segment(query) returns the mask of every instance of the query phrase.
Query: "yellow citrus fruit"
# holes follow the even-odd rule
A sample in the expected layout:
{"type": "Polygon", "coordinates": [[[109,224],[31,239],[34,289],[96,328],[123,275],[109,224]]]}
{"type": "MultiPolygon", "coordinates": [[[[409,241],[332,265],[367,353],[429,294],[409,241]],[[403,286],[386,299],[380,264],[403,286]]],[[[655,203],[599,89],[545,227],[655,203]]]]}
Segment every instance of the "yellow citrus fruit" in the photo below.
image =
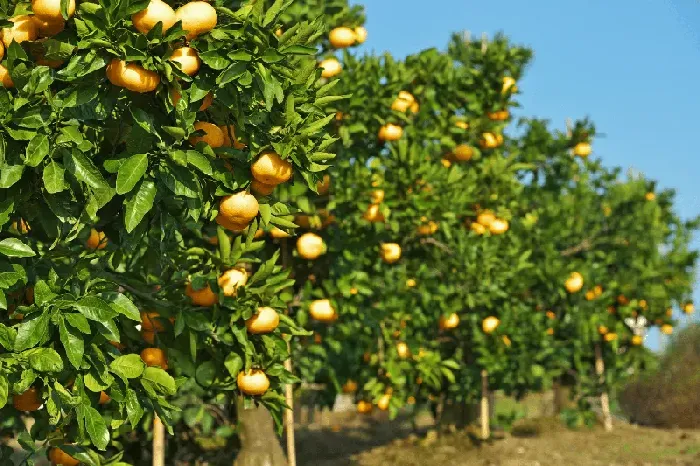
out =
{"type": "Polygon", "coordinates": [[[55,447],[50,450],[49,455],[49,459],[52,465],[57,466],[76,466],[80,464],[80,462],[59,448],[55,447]]]}
{"type": "Polygon", "coordinates": [[[403,128],[400,126],[392,124],[386,124],[381,127],[378,134],[378,138],[382,141],[395,141],[401,138],[403,134],[403,128]]]}
{"type": "Polygon", "coordinates": [[[251,167],[251,171],[254,178],[262,183],[269,185],[278,185],[287,181],[292,177],[293,171],[292,164],[288,161],[282,159],[276,152],[268,151],[259,155],[251,167]]]}
{"type": "Polygon", "coordinates": [[[260,196],[267,196],[272,194],[277,185],[269,185],[261,182],[257,180],[253,180],[250,186],[252,192],[260,196]]]}
{"type": "Polygon", "coordinates": [[[474,153],[473,148],[468,145],[464,144],[459,144],[461,145],[456,146],[452,153],[455,159],[462,161],[467,161],[472,158],[474,153]]]}
{"type": "Polygon", "coordinates": [[[426,223],[419,225],[418,229],[418,233],[423,236],[426,236],[434,234],[438,229],[438,224],[432,220],[427,223],[426,223]]]}
{"type": "Polygon", "coordinates": [[[401,256],[401,248],[399,244],[395,243],[385,243],[380,246],[380,255],[382,259],[385,263],[392,264],[399,260],[401,256]]]}
{"type": "Polygon", "coordinates": [[[396,347],[397,353],[400,358],[405,358],[409,356],[410,355],[410,351],[407,344],[404,342],[397,342],[396,347]]]}
{"type": "Polygon", "coordinates": [[[552,335],[554,335],[554,329],[552,328],[548,328],[546,331],[547,334],[551,336],[552,335]]]}
{"type": "Polygon", "coordinates": [[[218,303],[218,296],[213,292],[208,284],[202,289],[196,290],[188,282],[185,293],[191,300],[194,305],[202,307],[210,307],[217,303],[218,303]]]}
{"type": "Polygon", "coordinates": [[[455,124],[455,126],[461,129],[465,130],[469,128],[469,126],[468,122],[464,121],[456,121],[455,124]]]}
{"type": "Polygon", "coordinates": [[[643,341],[643,337],[639,335],[633,335],[631,339],[631,344],[635,346],[639,346],[642,345],[643,341]]]}
{"type": "Polygon", "coordinates": [[[156,312],[141,312],[141,329],[147,331],[154,331],[161,332],[165,329],[162,322],[160,320],[160,315],[156,312]]]}
{"type": "Polygon", "coordinates": [[[312,260],[316,259],[323,254],[325,248],[324,243],[322,238],[314,233],[308,232],[299,237],[296,244],[296,247],[300,257],[308,260],[312,260]]]}
{"type": "Polygon", "coordinates": [[[446,317],[442,315],[439,320],[439,328],[444,330],[453,329],[457,327],[460,322],[460,318],[455,312],[446,317]]]}
{"type": "Polygon", "coordinates": [[[487,228],[483,225],[477,222],[471,222],[469,226],[470,230],[477,234],[477,235],[481,235],[485,233],[486,229],[487,228]]]}
{"type": "Polygon", "coordinates": [[[22,411],[31,412],[39,410],[39,409],[43,403],[40,397],[39,390],[35,387],[31,387],[26,391],[21,394],[13,396],[13,405],[18,411],[22,411]]]}
{"type": "Polygon", "coordinates": [[[181,47],[173,51],[169,58],[169,60],[179,64],[181,71],[189,76],[195,76],[201,67],[201,61],[196,50],[190,47],[181,47]]]}
{"type": "Polygon", "coordinates": [[[598,328],[598,332],[600,335],[604,335],[608,333],[609,330],[608,329],[606,326],[599,326],[598,328]]]}
{"type": "Polygon", "coordinates": [[[150,367],[154,366],[158,366],[166,371],[168,368],[168,363],[167,358],[165,353],[162,349],[158,348],[145,348],[140,354],[141,358],[146,365],[150,367]]]}
{"type": "Polygon", "coordinates": [[[484,148],[492,149],[500,146],[503,142],[503,137],[501,134],[497,134],[490,132],[486,132],[482,134],[482,138],[479,143],[484,148]]]}
{"type": "Polygon", "coordinates": [[[317,182],[317,189],[318,195],[325,195],[329,192],[330,188],[330,175],[328,174],[324,174],[322,181],[317,182]]]}
{"type": "Polygon", "coordinates": [[[368,208],[363,215],[364,219],[370,222],[383,222],[385,219],[384,215],[380,211],[380,206],[377,204],[371,204],[368,208]]]}
{"type": "Polygon", "coordinates": [[[509,224],[507,220],[503,219],[495,218],[489,225],[489,230],[492,234],[496,235],[504,233],[509,229],[509,224]]]}
{"type": "Polygon", "coordinates": [[[244,394],[254,396],[262,395],[269,389],[270,383],[268,378],[262,370],[253,369],[247,372],[241,371],[237,377],[237,382],[239,390],[244,394]]]}
{"type": "Polygon", "coordinates": [[[344,393],[352,393],[356,392],[358,388],[358,384],[354,381],[352,380],[348,380],[342,387],[343,394],[344,393]]]}
{"type": "Polygon", "coordinates": [[[359,400],[357,404],[357,409],[358,413],[363,414],[367,414],[371,413],[373,409],[373,405],[369,402],[363,400],[359,400]]]}
{"type": "Polygon", "coordinates": [[[162,32],[164,33],[174,25],[177,20],[175,12],[171,6],[161,0],[151,0],[146,8],[137,13],[132,16],[132,23],[137,30],[143,34],[148,34],[151,30],[158,22],[162,22],[162,32]]]}
{"type": "Polygon", "coordinates": [[[2,65],[0,65],[0,82],[4,88],[10,89],[9,88],[14,88],[14,83],[11,78],[11,77],[7,68],[6,68],[2,65]]]}
{"type": "Polygon", "coordinates": [[[332,47],[337,49],[342,48],[350,47],[355,43],[357,38],[355,32],[351,28],[345,27],[338,27],[331,30],[329,36],[329,40],[332,47]]]}
{"type": "Polygon", "coordinates": [[[665,324],[661,326],[661,332],[667,335],[669,335],[673,333],[673,326],[669,324],[665,324]]]}
{"type": "Polygon", "coordinates": [[[645,195],[645,199],[648,201],[652,201],[655,200],[656,196],[655,193],[651,192],[647,192],[645,195]]]}
{"type": "Polygon", "coordinates": [[[484,210],[478,214],[477,219],[476,217],[476,222],[481,225],[488,228],[496,219],[495,215],[492,211],[488,210],[484,210]]]}
{"type": "Polygon", "coordinates": [[[581,290],[583,286],[584,282],[583,277],[579,272],[572,272],[565,282],[565,286],[566,290],[570,293],[575,293],[581,290]]]}
{"type": "Polygon", "coordinates": [[[218,279],[218,284],[225,296],[233,297],[237,295],[237,289],[247,283],[248,275],[246,271],[240,268],[233,268],[224,272],[218,279]]]}
{"type": "Polygon", "coordinates": [[[110,400],[111,402],[111,398],[106,392],[102,391],[101,390],[100,396],[98,402],[98,404],[103,405],[109,403],[110,400]]]}
{"type": "Polygon", "coordinates": [[[93,228],[90,232],[90,235],[88,239],[86,244],[89,249],[104,249],[107,245],[108,241],[104,232],[99,232],[93,228]]]}
{"type": "Polygon", "coordinates": [[[493,316],[489,316],[482,321],[482,330],[487,334],[491,334],[498,327],[500,323],[499,319],[493,316]]]}
{"type": "Polygon", "coordinates": [[[194,1],[185,4],[176,10],[175,15],[176,21],[182,21],[182,28],[186,33],[186,39],[191,40],[214,29],[217,24],[217,12],[210,4],[204,1],[194,1]]]}
{"type": "Polygon", "coordinates": [[[603,338],[607,342],[611,342],[616,340],[617,338],[617,334],[615,333],[606,333],[603,338]]]}
{"type": "Polygon", "coordinates": [[[217,125],[207,122],[199,121],[194,124],[193,130],[197,131],[202,130],[205,134],[201,136],[191,136],[189,139],[190,144],[195,145],[200,142],[204,142],[213,148],[218,148],[224,145],[225,140],[223,131],[217,125]]]}
{"type": "Polygon", "coordinates": [[[583,157],[587,157],[591,153],[592,149],[590,143],[586,142],[580,142],[575,145],[573,149],[573,153],[577,156],[583,157]]]}
{"type": "Polygon", "coordinates": [[[154,91],[160,83],[160,77],[156,72],[150,71],[137,64],[133,63],[127,64],[125,61],[114,58],[106,68],[106,74],[111,83],[117,86],[123,87],[134,92],[144,93],[154,91]]]}
{"type": "Polygon", "coordinates": [[[359,26],[354,29],[357,44],[361,44],[365,42],[367,38],[368,33],[365,27],[359,26]]]}
{"type": "Polygon", "coordinates": [[[389,404],[392,396],[391,394],[385,394],[377,401],[377,406],[380,410],[385,411],[389,408],[389,404]]]}
{"type": "Polygon", "coordinates": [[[278,313],[272,307],[258,307],[257,314],[246,321],[246,327],[248,332],[252,334],[262,334],[269,333],[276,329],[279,324],[280,320],[278,313]]]}
{"type": "Polygon", "coordinates": [[[219,214],[228,221],[237,224],[247,224],[258,215],[259,209],[259,205],[255,196],[249,194],[242,190],[241,192],[221,198],[219,205],[219,214]]]}
{"type": "Polygon", "coordinates": [[[694,308],[694,304],[689,302],[690,303],[686,303],[683,307],[683,312],[686,314],[690,314],[694,313],[695,309],[694,308]]]}
{"type": "Polygon", "coordinates": [[[336,76],[342,72],[342,66],[339,61],[335,58],[329,58],[320,62],[319,67],[322,68],[322,72],[321,76],[324,78],[331,78],[336,76]]]}
{"type": "Polygon", "coordinates": [[[34,21],[37,32],[38,37],[50,37],[60,33],[64,30],[65,26],[65,22],[62,18],[54,20],[45,19],[37,16],[31,16],[32,20],[34,21]]]}
{"type": "Polygon", "coordinates": [[[2,60],[4,58],[5,48],[4,44],[1,41],[0,44],[0,60],[2,60]]]}
{"type": "MultiPolygon", "coordinates": [[[[213,96],[210,92],[203,99],[198,111],[204,111],[208,109],[212,105],[213,101],[213,96]]],[[[174,106],[178,106],[177,105],[181,98],[181,93],[175,88],[170,89],[170,95],[174,106]]],[[[223,127],[219,127],[222,131],[223,131],[223,127]]],[[[225,140],[226,142],[226,135],[224,132],[225,140]]],[[[224,147],[226,147],[226,143],[224,143],[224,147]]]]}
{"type": "Polygon", "coordinates": [[[385,193],[384,190],[373,190],[371,193],[371,199],[373,204],[379,204],[383,201],[385,197],[385,193]]]}
{"type": "MultiPolygon", "coordinates": [[[[32,0],[32,10],[34,15],[46,20],[63,20],[61,12],[61,0],[32,0]]],[[[69,18],[73,16],[76,8],[76,0],[69,0],[68,3],[67,13],[69,18]]]]}
{"type": "Polygon", "coordinates": [[[309,313],[312,318],[318,321],[327,323],[335,321],[337,319],[337,315],[335,310],[328,299],[322,299],[320,300],[315,300],[310,304],[309,309],[309,313]]]}
{"type": "Polygon", "coordinates": [[[37,39],[37,35],[36,24],[29,15],[21,15],[8,19],[13,23],[12,27],[2,29],[2,37],[4,45],[7,47],[14,41],[20,43],[27,41],[33,41],[37,39]]]}
{"type": "Polygon", "coordinates": [[[510,91],[514,93],[517,92],[518,88],[517,88],[515,79],[511,77],[507,76],[504,76],[502,82],[502,93],[505,94],[509,92],[510,91]]]}

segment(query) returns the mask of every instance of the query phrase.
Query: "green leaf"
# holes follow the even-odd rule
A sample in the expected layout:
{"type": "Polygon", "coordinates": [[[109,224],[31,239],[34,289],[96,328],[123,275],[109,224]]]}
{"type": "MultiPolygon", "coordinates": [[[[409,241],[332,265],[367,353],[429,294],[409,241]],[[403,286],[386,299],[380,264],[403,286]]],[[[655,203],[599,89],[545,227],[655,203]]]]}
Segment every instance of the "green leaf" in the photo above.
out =
{"type": "Polygon", "coordinates": [[[65,189],[65,170],[59,163],[52,161],[43,169],[43,181],[46,189],[49,194],[53,194],[61,192],[65,189]]]}
{"type": "Polygon", "coordinates": [[[146,366],[138,354],[130,354],[128,355],[120,356],[110,363],[110,369],[116,374],[125,379],[136,378],[142,375],[146,366]]]}
{"type": "Polygon", "coordinates": [[[39,342],[48,337],[50,316],[48,312],[45,312],[37,316],[33,316],[25,320],[19,325],[16,339],[15,340],[14,347],[15,351],[21,351],[36,346],[39,342]]]}
{"type": "Polygon", "coordinates": [[[6,404],[8,400],[9,392],[9,383],[4,375],[0,375],[0,409],[2,409],[6,404]]]}
{"type": "Polygon", "coordinates": [[[82,362],[84,351],[84,342],[81,335],[68,326],[66,326],[64,322],[59,322],[59,336],[71,364],[77,369],[79,369],[82,362]]]}
{"type": "Polygon", "coordinates": [[[242,359],[238,354],[234,353],[229,353],[225,360],[224,365],[228,371],[232,378],[236,378],[242,369],[243,369],[244,363],[242,359]]]}
{"type": "Polygon", "coordinates": [[[46,303],[54,299],[58,295],[54,294],[44,280],[40,280],[34,285],[34,290],[35,304],[40,307],[41,307],[46,303]]]}
{"type": "Polygon", "coordinates": [[[176,393],[177,389],[174,379],[165,370],[155,367],[147,367],[143,373],[142,378],[153,383],[168,395],[173,395],[176,393]]]}
{"type": "Polygon", "coordinates": [[[88,334],[92,333],[88,320],[82,314],[72,313],[67,313],[69,314],[64,314],[64,316],[71,326],[77,329],[83,333],[88,334]]]}
{"type": "Polygon", "coordinates": [[[25,353],[28,357],[29,365],[38,372],[59,372],[63,370],[63,361],[58,353],[53,348],[36,348],[26,351],[25,353]]]}
{"type": "Polygon", "coordinates": [[[136,392],[132,389],[128,389],[126,395],[126,405],[127,415],[131,424],[133,428],[136,428],[138,424],[144,413],[144,411],[139,402],[136,392]]]}
{"type": "Polygon", "coordinates": [[[89,406],[83,406],[81,407],[84,419],[85,427],[92,442],[98,449],[104,451],[109,443],[110,437],[105,421],[101,414],[96,409],[89,406]]]}
{"type": "Polygon", "coordinates": [[[16,238],[6,238],[0,242],[0,254],[10,257],[32,257],[36,255],[30,246],[24,244],[23,242],[16,238]]]}
{"type": "Polygon", "coordinates": [[[137,154],[130,157],[123,162],[119,168],[116,184],[117,193],[121,195],[128,193],[132,190],[145,174],[148,167],[148,154],[137,154]]]}
{"type": "Polygon", "coordinates": [[[78,180],[83,182],[95,189],[110,189],[110,188],[97,167],[82,153],[75,148],[72,152],[66,154],[64,158],[64,164],[69,173],[73,174],[78,180]]]}
{"type": "Polygon", "coordinates": [[[31,167],[37,167],[49,153],[49,141],[47,136],[43,134],[38,134],[30,140],[26,148],[25,164],[31,167]]]}
{"type": "Polygon", "coordinates": [[[117,312],[110,307],[104,300],[96,296],[85,296],[73,305],[78,311],[88,319],[102,323],[111,319],[117,315],[117,312]]]}
{"type": "Polygon", "coordinates": [[[152,209],[156,193],[156,187],[153,181],[148,180],[142,182],[138,190],[130,195],[126,200],[125,225],[127,232],[131,233],[138,225],[147,213],[152,209]]]}
{"type": "Polygon", "coordinates": [[[0,188],[9,188],[21,179],[24,169],[24,165],[5,165],[0,172],[0,188]]]}
{"type": "Polygon", "coordinates": [[[107,293],[104,297],[112,308],[114,310],[132,320],[139,322],[141,322],[140,311],[126,295],[119,293],[107,293]]]}

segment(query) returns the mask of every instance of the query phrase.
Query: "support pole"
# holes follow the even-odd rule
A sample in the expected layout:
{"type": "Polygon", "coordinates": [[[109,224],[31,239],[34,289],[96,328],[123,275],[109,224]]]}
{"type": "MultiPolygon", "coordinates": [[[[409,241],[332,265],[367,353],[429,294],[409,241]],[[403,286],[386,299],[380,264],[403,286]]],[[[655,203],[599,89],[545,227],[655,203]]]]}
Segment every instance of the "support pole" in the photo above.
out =
{"type": "MultiPolygon", "coordinates": [[[[601,408],[605,431],[609,432],[612,431],[612,421],[609,403],[609,396],[607,390],[604,388],[600,396],[601,408]]],[[[602,350],[600,344],[596,342],[595,349],[595,366],[596,372],[599,378],[599,382],[602,386],[605,382],[604,367],[604,362],[602,356],[602,350]]]]}
{"type": "Polygon", "coordinates": [[[155,415],[153,423],[153,444],[152,446],[153,450],[152,454],[153,458],[153,466],[165,466],[165,428],[158,416],[155,415]]]}
{"type": "MultiPolygon", "coordinates": [[[[293,394],[293,387],[291,383],[285,385],[285,394],[286,402],[289,408],[285,413],[285,420],[286,436],[287,450],[288,466],[296,466],[295,435],[295,429],[293,405],[294,405],[293,394]]],[[[285,362],[285,369],[291,373],[292,371],[292,366],[291,347],[290,342],[287,342],[288,347],[289,357],[285,362]]]]}
{"type": "Polygon", "coordinates": [[[489,412],[490,414],[488,392],[489,394],[488,374],[486,370],[482,370],[481,373],[482,384],[481,405],[481,435],[483,440],[486,440],[490,438],[490,425],[489,412]]]}

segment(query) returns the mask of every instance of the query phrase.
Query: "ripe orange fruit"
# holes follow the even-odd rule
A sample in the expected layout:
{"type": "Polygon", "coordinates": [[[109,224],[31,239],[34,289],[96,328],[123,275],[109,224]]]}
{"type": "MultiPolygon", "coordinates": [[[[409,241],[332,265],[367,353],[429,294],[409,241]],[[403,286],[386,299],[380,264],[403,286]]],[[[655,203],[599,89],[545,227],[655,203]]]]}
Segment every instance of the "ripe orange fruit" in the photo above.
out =
{"type": "MultiPolygon", "coordinates": [[[[32,10],[35,16],[45,20],[55,21],[58,20],[63,20],[61,12],[61,0],[32,0],[32,10]]],[[[68,0],[68,18],[72,17],[75,12],[76,4],[75,0],[68,0]]]]}
{"type": "Polygon", "coordinates": [[[608,333],[609,331],[609,329],[605,326],[599,326],[598,328],[598,332],[600,335],[604,335],[608,333]]]}
{"type": "Polygon", "coordinates": [[[253,369],[247,372],[242,371],[238,374],[237,379],[238,388],[243,394],[255,396],[264,394],[268,389],[270,385],[269,379],[263,371],[258,369],[253,369]]]}
{"type": "Polygon", "coordinates": [[[254,178],[260,182],[269,185],[278,185],[287,181],[292,177],[293,171],[292,164],[288,161],[282,159],[276,152],[268,151],[259,155],[251,167],[251,171],[254,178]]]}
{"type": "Polygon", "coordinates": [[[158,348],[145,348],[140,354],[141,358],[146,365],[150,367],[154,366],[158,366],[164,370],[168,370],[168,363],[167,358],[165,353],[162,349],[158,348]]]}
{"type": "Polygon", "coordinates": [[[643,341],[643,337],[639,335],[633,335],[630,342],[634,346],[638,346],[642,345],[643,341]]]}
{"type": "Polygon", "coordinates": [[[297,240],[296,247],[300,257],[309,260],[317,259],[325,250],[323,239],[314,233],[309,232],[304,234],[297,240]]]}
{"type": "Polygon", "coordinates": [[[59,448],[55,447],[50,450],[49,455],[49,459],[54,466],[62,465],[63,466],[76,466],[80,464],[78,460],[69,455],[59,448]]]}
{"type": "Polygon", "coordinates": [[[483,149],[484,148],[491,149],[499,147],[503,142],[503,135],[490,132],[482,133],[482,138],[479,143],[483,149]]]}
{"type": "Polygon", "coordinates": [[[5,48],[4,44],[0,41],[0,60],[2,60],[4,58],[5,48]]]}
{"type": "Polygon", "coordinates": [[[469,126],[468,122],[459,120],[461,121],[455,121],[455,126],[461,129],[465,130],[469,128],[469,126]]]}
{"type": "Polygon", "coordinates": [[[230,125],[226,126],[225,125],[220,127],[225,137],[224,147],[232,147],[238,150],[242,150],[247,146],[237,138],[234,125],[230,125]]]}
{"type": "Polygon", "coordinates": [[[141,329],[145,331],[154,331],[161,332],[165,330],[164,324],[160,321],[161,317],[159,313],[155,312],[141,312],[141,329]]]}
{"type": "Polygon", "coordinates": [[[655,193],[651,192],[647,192],[645,195],[645,199],[648,201],[652,201],[655,200],[656,196],[655,193]]]}
{"type": "Polygon", "coordinates": [[[478,214],[477,219],[476,217],[476,222],[481,225],[488,228],[492,222],[496,220],[495,214],[489,210],[484,210],[478,214]]]}
{"type": "Polygon", "coordinates": [[[691,302],[687,302],[683,307],[683,312],[686,314],[690,314],[694,313],[695,309],[694,308],[694,304],[691,302]]]}
{"type": "Polygon", "coordinates": [[[401,256],[401,248],[399,244],[395,243],[385,243],[380,246],[380,255],[382,259],[385,263],[392,264],[399,260],[401,256]]]}
{"type": "Polygon", "coordinates": [[[456,328],[460,322],[459,314],[453,313],[446,317],[442,315],[439,320],[439,328],[443,330],[447,330],[456,328]]]}
{"type": "Polygon", "coordinates": [[[591,153],[592,149],[590,143],[586,142],[580,142],[575,145],[573,149],[573,153],[577,156],[583,157],[587,157],[591,153]]]}
{"type": "Polygon", "coordinates": [[[219,215],[224,219],[234,224],[241,225],[247,225],[259,214],[259,205],[256,197],[243,191],[238,192],[238,193],[221,198],[219,205],[219,215]]]}
{"type": "Polygon", "coordinates": [[[488,118],[493,121],[504,121],[508,119],[510,115],[508,110],[501,110],[503,111],[488,112],[487,115],[488,118]]]}
{"type": "Polygon", "coordinates": [[[147,330],[141,330],[141,336],[143,340],[149,344],[154,345],[155,343],[156,336],[156,332],[147,330]]]}
{"type": "Polygon", "coordinates": [[[385,197],[385,193],[384,190],[373,190],[371,193],[371,199],[373,204],[379,204],[383,201],[385,197]]]}
{"type": "Polygon", "coordinates": [[[403,134],[403,128],[400,126],[392,124],[386,124],[379,129],[378,136],[379,140],[384,141],[395,141],[401,138],[403,134]]]}
{"type": "Polygon", "coordinates": [[[629,299],[623,295],[621,294],[622,295],[618,295],[617,300],[618,304],[625,306],[629,304],[629,299]]]}
{"type": "Polygon", "coordinates": [[[406,112],[409,108],[416,113],[418,108],[413,106],[417,104],[415,98],[410,92],[406,91],[400,91],[398,96],[393,102],[391,108],[396,111],[401,112],[406,112]]]}
{"type": "Polygon", "coordinates": [[[495,235],[501,234],[506,232],[509,228],[509,224],[507,220],[503,219],[495,218],[490,224],[488,228],[491,233],[495,235]]]}
{"type": "Polygon", "coordinates": [[[329,36],[329,40],[332,47],[337,49],[342,48],[350,47],[355,43],[357,38],[355,32],[351,29],[347,27],[338,27],[331,30],[329,36]]]}
{"type": "Polygon", "coordinates": [[[257,180],[252,180],[250,187],[252,192],[259,196],[267,196],[271,194],[275,189],[277,185],[269,185],[261,182],[257,180]]]}
{"type": "Polygon", "coordinates": [[[552,328],[548,328],[546,331],[547,334],[551,336],[552,335],[554,335],[554,329],[552,328]]]}
{"type": "Polygon", "coordinates": [[[107,245],[108,240],[104,232],[98,231],[94,228],[90,230],[90,235],[85,245],[90,249],[94,250],[99,249],[99,250],[104,249],[107,245]]]}
{"type": "Polygon", "coordinates": [[[551,311],[547,311],[546,314],[547,318],[551,319],[555,319],[556,318],[556,314],[555,313],[551,311]]]}
{"type": "Polygon", "coordinates": [[[179,64],[181,71],[189,76],[195,76],[201,67],[201,61],[196,50],[190,47],[181,47],[173,51],[169,58],[169,60],[179,64]]]}
{"type": "Polygon", "coordinates": [[[205,134],[201,136],[191,136],[189,139],[190,144],[195,145],[200,142],[204,142],[213,148],[218,148],[223,146],[225,142],[224,133],[217,125],[207,122],[197,121],[192,128],[196,131],[204,131],[205,134]]]}
{"type": "Polygon", "coordinates": [[[615,333],[606,333],[604,336],[604,340],[607,342],[611,342],[617,339],[617,334],[615,333]]]}
{"type": "Polygon", "coordinates": [[[246,271],[240,268],[233,268],[224,272],[218,279],[218,284],[226,296],[232,297],[237,295],[237,291],[238,287],[243,286],[247,283],[248,275],[246,271]]]}
{"type": "Polygon", "coordinates": [[[506,335],[503,335],[502,338],[503,343],[508,347],[510,348],[512,346],[512,342],[510,338],[506,335]]]}
{"type": "Polygon", "coordinates": [[[331,78],[336,76],[342,72],[342,66],[339,61],[335,58],[328,58],[320,62],[319,66],[322,70],[321,76],[324,78],[331,78]]]}
{"type": "Polygon", "coordinates": [[[392,396],[391,394],[384,394],[377,402],[377,406],[380,410],[385,411],[389,408],[389,404],[392,396]]]}
{"type": "Polygon", "coordinates": [[[322,299],[320,300],[315,300],[310,304],[309,309],[309,313],[312,318],[318,321],[323,322],[332,322],[337,319],[337,315],[335,310],[328,299],[322,299]]]}
{"type": "Polygon", "coordinates": [[[368,414],[371,413],[373,409],[373,405],[369,402],[362,400],[361,400],[357,402],[357,409],[358,413],[364,414],[368,414]]]}
{"type": "Polygon", "coordinates": [[[500,323],[499,319],[493,316],[489,316],[482,321],[482,330],[487,334],[491,334],[498,327],[500,323]]]}
{"type": "Polygon", "coordinates": [[[109,344],[113,346],[119,350],[119,351],[123,351],[126,347],[125,345],[119,342],[115,341],[109,341],[109,344]]]}
{"type": "Polygon", "coordinates": [[[322,181],[317,182],[317,186],[316,184],[318,195],[325,195],[329,192],[330,188],[330,175],[328,174],[324,174],[322,181]]]}
{"type": "Polygon", "coordinates": [[[33,41],[37,39],[37,32],[35,22],[27,15],[21,15],[8,19],[13,23],[12,27],[2,29],[2,39],[5,46],[8,47],[13,41],[20,43],[27,41],[33,41]]]}
{"type": "Polygon", "coordinates": [[[4,88],[8,89],[13,88],[14,88],[14,82],[13,82],[9,73],[9,70],[2,65],[0,65],[0,82],[4,88]]]}
{"type": "Polygon", "coordinates": [[[278,313],[270,307],[258,307],[257,314],[246,321],[246,327],[248,332],[252,334],[262,334],[269,333],[276,329],[279,324],[280,319],[278,313]]]}
{"type": "Polygon", "coordinates": [[[566,290],[570,293],[575,293],[581,290],[583,286],[584,282],[583,277],[579,272],[572,272],[565,282],[565,286],[566,290]]]}
{"type": "Polygon", "coordinates": [[[467,161],[472,158],[474,153],[473,148],[468,145],[464,144],[459,144],[461,145],[456,146],[452,153],[455,159],[462,161],[467,161]]]}
{"type": "Polygon", "coordinates": [[[603,291],[603,289],[601,285],[596,285],[593,290],[595,296],[598,297],[602,295],[603,291]]]}
{"type": "Polygon", "coordinates": [[[381,211],[380,213],[380,206],[377,204],[371,204],[368,208],[363,215],[364,219],[370,222],[382,222],[386,219],[381,211]]]}
{"type": "Polygon", "coordinates": [[[407,344],[404,342],[397,342],[396,347],[397,353],[400,358],[406,358],[410,355],[410,351],[407,344]]]}
{"type": "Polygon", "coordinates": [[[417,281],[414,279],[410,278],[406,280],[406,287],[411,288],[416,286],[417,285],[417,281]]]}
{"type": "Polygon", "coordinates": [[[486,229],[486,227],[480,223],[476,222],[471,222],[469,226],[471,230],[472,231],[478,235],[481,235],[485,233],[486,229]]]}
{"type": "Polygon", "coordinates": [[[106,74],[109,81],[114,85],[125,88],[134,92],[144,93],[154,91],[160,83],[160,77],[156,72],[147,70],[138,64],[127,62],[114,58],[106,68],[106,74]]]}
{"type": "Polygon", "coordinates": [[[357,383],[351,379],[350,378],[342,387],[342,391],[347,394],[351,393],[355,393],[357,391],[358,387],[357,383]]]}
{"type": "MultiPolygon", "coordinates": [[[[208,109],[212,105],[213,101],[213,96],[210,92],[203,99],[198,111],[204,111],[208,109]]],[[[175,88],[170,89],[170,95],[174,106],[176,106],[181,98],[181,93],[175,88]]],[[[226,135],[224,132],[224,138],[226,142],[226,135]]],[[[222,131],[223,131],[223,127],[219,127],[222,131]]],[[[226,143],[224,143],[224,147],[226,147],[226,143]]]]}
{"type": "Polygon", "coordinates": [[[98,399],[98,404],[103,405],[109,403],[110,400],[111,402],[111,398],[106,392],[102,391],[100,393],[99,401],[98,399]]]}
{"type": "Polygon", "coordinates": [[[423,236],[426,236],[434,234],[438,229],[438,224],[432,220],[427,223],[422,224],[418,226],[418,233],[423,236]]]}
{"type": "Polygon", "coordinates": [[[43,402],[40,397],[39,392],[36,387],[32,387],[28,389],[28,390],[21,394],[13,396],[13,407],[19,411],[23,411],[30,412],[37,411],[42,406],[43,402]]]}
{"type": "Polygon", "coordinates": [[[367,38],[368,33],[365,27],[359,26],[354,29],[357,44],[361,44],[365,42],[367,38]]]}
{"type": "Polygon", "coordinates": [[[217,24],[217,12],[210,4],[204,1],[192,1],[182,6],[176,10],[175,15],[176,21],[182,21],[182,28],[186,33],[187,40],[191,40],[214,29],[217,24]]]}
{"type": "Polygon", "coordinates": [[[38,37],[50,37],[60,33],[64,30],[65,26],[65,22],[62,18],[53,20],[45,19],[38,16],[33,16],[31,17],[36,27],[38,37]]]}
{"type": "Polygon", "coordinates": [[[515,79],[511,77],[507,76],[504,76],[502,82],[502,93],[505,94],[509,92],[510,91],[514,93],[517,92],[518,88],[517,88],[515,79]]]}
{"type": "Polygon", "coordinates": [[[136,14],[132,15],[132,23],[137,30],[143,34],[148,34],[150,31],[158,22],[162,22],[162,32],[164,33],[172,27],[177,20],[175,12],[171,6],[161,0],[151,0],[147,7],[136,14]]]}

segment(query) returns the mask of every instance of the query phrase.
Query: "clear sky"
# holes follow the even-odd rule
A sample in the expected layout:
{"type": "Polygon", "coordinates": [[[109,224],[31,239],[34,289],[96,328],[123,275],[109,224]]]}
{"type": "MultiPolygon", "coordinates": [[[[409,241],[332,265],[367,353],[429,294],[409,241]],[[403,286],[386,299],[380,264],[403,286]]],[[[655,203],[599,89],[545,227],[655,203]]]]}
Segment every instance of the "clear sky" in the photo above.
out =
{"type": "MultiPolygon", "coordinates": [[[[684,218],[700,215],[700,71],[700,0],[537,0],[533,1],[515,0],[485,1],[463,0],[353,0],[366,7],[368,39],[360,51],[389,52],[399,57],[430,47],[445,48],[451,33],[466,30],[479,39],[484,31],[490,38],[497,32],[503,32],[515,43],[528,46],[534,50],[534,59],[524,79],[519,82],[521,108],[515,114],[549,119],[557,127],[564,130],[566,117],[574,119],[589,116],[595,123],[597,131],[606,135],[594,141],[594,155],[600,157],[610,166],[632,167],[657,180],[662,188],[674,188],[677,192],[677,210],[684,218]]],[[[652,331],[645,342],[652,348],[658,348],[661,340],[658,332],[652,331]]],[[[700,305],[700,293],[696,288],[695,302],[700,305]]],[[[700,238],[695,238],[694,246],[700,249],[700,238]]]]}

